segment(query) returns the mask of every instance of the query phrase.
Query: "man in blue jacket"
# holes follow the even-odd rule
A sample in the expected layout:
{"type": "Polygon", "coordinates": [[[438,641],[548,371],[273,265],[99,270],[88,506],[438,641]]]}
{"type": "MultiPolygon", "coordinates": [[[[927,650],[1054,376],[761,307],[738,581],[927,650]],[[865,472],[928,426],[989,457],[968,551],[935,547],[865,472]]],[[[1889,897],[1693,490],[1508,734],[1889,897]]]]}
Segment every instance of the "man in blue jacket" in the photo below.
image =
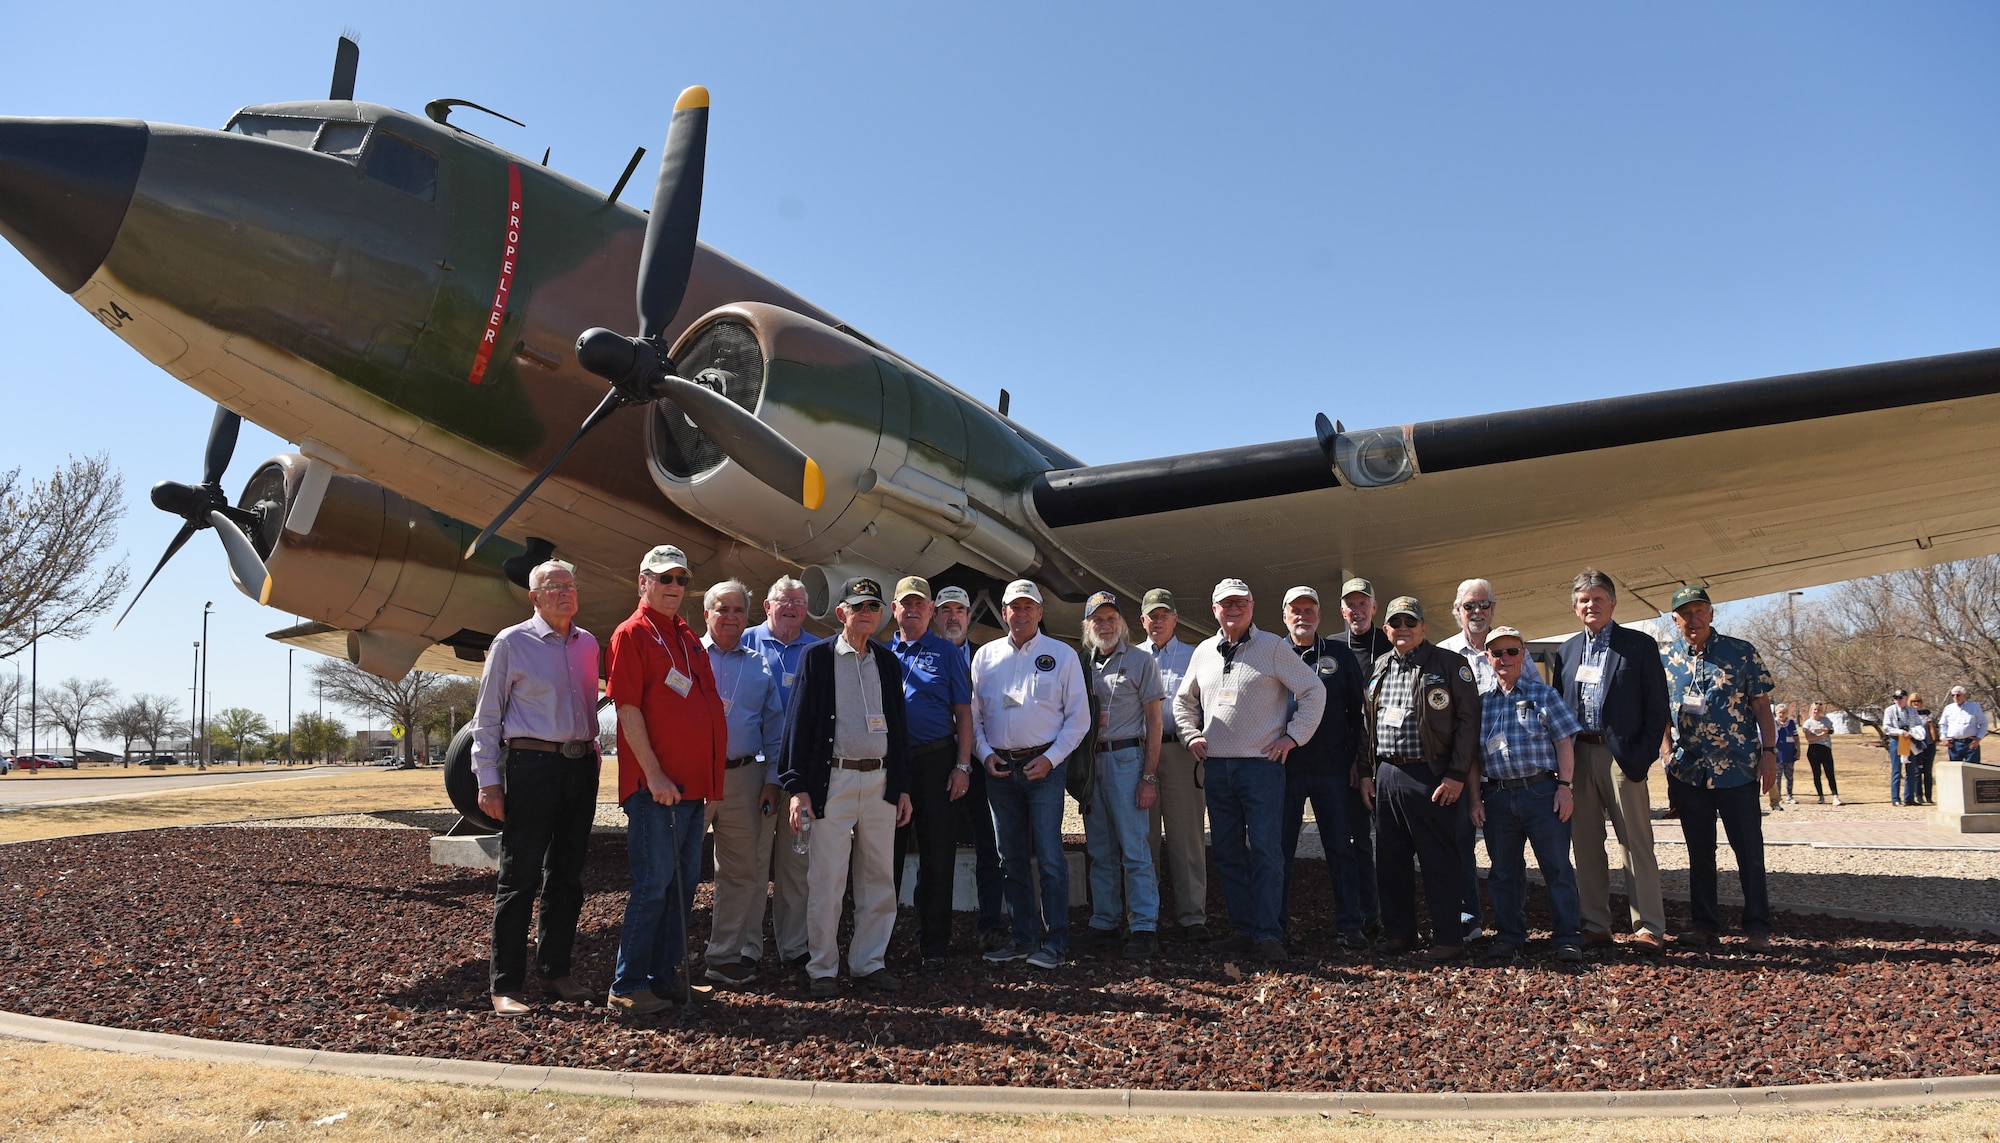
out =
{"type": "Polygon", "coordinates": [[[1574,812],[1571,824],[1585,949],[1611,946],[1608,861],[1604,846],[1604,824],[1607,813],[1624,852],[1633,946],[1650,955],[1663,951],[1666,932],[1660,877],[1654,849],[1648,770],[1659,756],[1670,719],[1666,675],[1657,643],[1651,636],[1613,623],[1617,591],[1607,575],[1588,567],[1573,581],[1573,605],[1585,627],[1558,650],[1556,684],[1584,730],[1575,736],[1574,812]]]}

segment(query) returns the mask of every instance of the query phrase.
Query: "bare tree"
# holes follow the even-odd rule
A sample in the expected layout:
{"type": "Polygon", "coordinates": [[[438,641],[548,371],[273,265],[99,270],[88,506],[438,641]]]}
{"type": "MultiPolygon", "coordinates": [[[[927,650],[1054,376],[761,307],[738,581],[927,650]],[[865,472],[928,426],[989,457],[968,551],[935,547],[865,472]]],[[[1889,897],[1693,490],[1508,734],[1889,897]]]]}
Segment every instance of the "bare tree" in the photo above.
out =
{"type": "Polygon", "coordinates": [[[455,677],[446,674],[412,670],[399,681],[393,682],[366,672],[344,660],[327,659],[313,665],[310,672],[315,681],[323,686],[325,697],[345,708],[360,713],[379,716],[385,720],[405,728],[402,744],[404,766],[414,766],[414,750],[419,730],[430,719],[445,695],[445,687],[455,677]]]}
{"type": "Polygon", "coordinates": [[[70,740],[70,756],[75,757],[79,735],[96,727],[98,714],[116,699],[116,690],[108,679],[81,680],[71,677],[52,688],[39,690],[39,703],[49,721],[63,731],[70,740]]]}
{"type": "Polygon", "coordinates": [[[169,696],[139,695],[136,700],[144,704],[144,717],[139,736],[147,741],[150,753],[157,755],[160,741],[179,730],[180,714],[177,700],[169,696]]]}
{"type": "Polygon", "coordinates": [[[2000,706],[2000,556],[1990,556],[1879,576],[1898,620],[1893,636],[1922,647],[1930,678],[1918,683],[1942,697],[1950,685],[1966,685],[1989,710],[2000,706]]]}
{"type": "Polygon", "coordinates": [[[105,453],[80,459],[72,458],[46,481],[21,482],[19,467],[0,473],[0,657],[14,652],[35,636],[73,638],[86,633],[91,620],[109,610],[127,587],[128,567],[122,560],[100,571],[96,568],[116,540],[116,527],[124,512],[121,476],[111,469],[105,453]]]}
{"type": "Polygon", "coordinates": [[[19,754],[19,737],[21,728],[17,708],[25,688],[17,674],[9,677],[0,678],[0,736],[5,736],[9,742],[9,754],[19,754]]]}
{"type": "Polygon", "coordinates": [[[440,688],[433,712],[423,725],[426,753],[434,740],[449,742],[459,729],[469,721],[477,703],[478,685],[476,680],[451,676],[440,688]]]}
{"type": "Polygon", "coordinates": [[[97,725],[101,732],[121,740],[121,751],[124,764],[129,768],[131,761],[131,747],[134,740],[143,737],[149,708],[147,696],[137,695],[130,700],[114,707],[98,720],[97,725]]]}

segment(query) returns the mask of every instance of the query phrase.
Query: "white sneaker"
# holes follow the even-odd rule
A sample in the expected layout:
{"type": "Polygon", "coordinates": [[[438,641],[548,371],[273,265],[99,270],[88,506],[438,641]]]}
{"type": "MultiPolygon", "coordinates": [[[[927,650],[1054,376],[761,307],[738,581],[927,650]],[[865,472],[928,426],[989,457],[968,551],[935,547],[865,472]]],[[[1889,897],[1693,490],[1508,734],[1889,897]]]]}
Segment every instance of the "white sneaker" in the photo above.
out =
{"type": "Polygon", "coordinates": [[[1831,800],[1831,805],[1838,807],[1843,804],[1841,800],[1838,796],[1834,796],[1831,800]]]}

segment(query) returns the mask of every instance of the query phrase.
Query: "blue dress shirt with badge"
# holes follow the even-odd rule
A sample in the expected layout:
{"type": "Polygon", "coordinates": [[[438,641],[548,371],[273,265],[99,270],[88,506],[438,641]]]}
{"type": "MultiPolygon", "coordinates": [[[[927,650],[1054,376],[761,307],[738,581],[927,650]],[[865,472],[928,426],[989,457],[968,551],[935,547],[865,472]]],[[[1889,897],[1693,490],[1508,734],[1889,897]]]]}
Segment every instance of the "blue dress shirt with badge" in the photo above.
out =
{"type": "Polygon", "coordinates": [[[761,754],[764,759],[767,784],[776,784],[779,749],[784,729],[785,704],[764,657],[741,640],[729,651],[720,650],[712,638],[704,635],[701,642],[708,651],[712,671],[725,711],[727,730],[727,757],[733,759],[761,754]]]}
{"type": "Polygon", "coordinates": [[[741,638],[742,644],[756,651],[764,658],[772,677],[778,685],[781,702],[788,705],[802,655],[807,648],[821,641],[823,637],[802,630],[796,638],[788,643],[779,641],[771,632],[769,624],[765,623],[746,629],[741,638]]]}
{"type": "Polygon", "coordinates": [[[1611,633],[1615,624],[1607,623],[1595,635],[1586,637],[1577,677],[1582,706],[1580,720],[1583,730],[1593,733],[1603,733],[1603,712],[1605,683],[1604,674],[1611,633]]]}
{"type": "Polygon", "coordinates": [[[1697,653],[1683,637],[1677,637],[1664,658],[1670,705],[1676,720],[1676,747],[1666,769],[1670,776],[1691,785],[1720,789],[1758,782],[1760,733],[1753,703],[1775,688],[1773,678],[1751,643],[1712,631],[1704,648],[1697,653]]]}
{"type": "Polygon", "coordinates": [[[901,664],[910,740],[912,745],[920,745],[953,736],[957,728],[953,707],[971,703],[970,665],[965,651],[942,636],[927,631],[915,642],[907,642],[898,635],[892,636],[889,646],[901,664]]]}
{"type": "Polygon", "coordinates": [[[1497,678],[1482,689],[1482,779],[1516,779],[1558,772],[1556,742],[1581,732],[1582,726],[1560,694],[1537,677],[1531,664],[1525,666],[1511,695],[1502,690],[1497,678]]]}

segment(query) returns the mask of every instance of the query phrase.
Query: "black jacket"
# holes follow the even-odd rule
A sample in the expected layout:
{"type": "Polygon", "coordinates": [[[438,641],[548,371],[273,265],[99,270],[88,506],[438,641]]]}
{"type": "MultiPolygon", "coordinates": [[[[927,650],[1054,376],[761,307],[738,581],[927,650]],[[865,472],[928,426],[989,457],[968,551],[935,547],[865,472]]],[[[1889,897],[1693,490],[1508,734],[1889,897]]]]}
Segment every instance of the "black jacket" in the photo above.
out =
{"type": "Polygon", "coordinates": [[[1366,753],[1360,733],[1363,722],[1363,670],[1344,642],[1321,636],[1304,648],[1287,639],[1289,647],[1315,669],[1328,697],[1321,722],[1310,739],[1293,750],[1286,759],[1286,769],[1317,775],[1336,775],[1349,772],[1349,768],[1366,753]]]}
{"type": "MultiPolygon", "coordinates": [[[[1666,676],[1657,644],[1649,634],[1612,624],[1605,660],[1605,685],[1602,714],[1606,744],[1620,768],[1631,781],[1644,781],[1653,762],[1658,758],[1664,735],[1671,721],[1666,676]]],[[[1557,652],[1555,685],[1581,719],[1583,703],[1576,673],[1584,654],[1587,634],[1581,631],[1565,642],[1557,652]]]]}
{"type": "MultiPolygon", "coordinates": [[[[1421,671],[1416,691],[1420,739],[1425,757],[1435,775],[1461,782],[1467,781],[1480,758],[1481,700],[1472,670],[1464,657],[1424,640],[1409,652],[1421,671]]],[[[1366,692],[1364,730],[1367,750],[1375,749],[1378,684],[1395,656],[1393,651],[1376,658],[1366,692]]]]}
{"type": "MultiPolygon", "coordinates": [[[[779,781],[788,794],[809,793],[815,818],[824,816],[834,753],[836,706],[834,669],[836,636],[811,646],[803,653],[788,708],[781,752],[779,781]]],[[[907,723],[900,663],[892,651],[880,644],[873,646],[871,658],[881,676],[881,686],[888,741],[885,762],[887,773],[884,800],[894,805],[911,786],[907,723]]]]}

